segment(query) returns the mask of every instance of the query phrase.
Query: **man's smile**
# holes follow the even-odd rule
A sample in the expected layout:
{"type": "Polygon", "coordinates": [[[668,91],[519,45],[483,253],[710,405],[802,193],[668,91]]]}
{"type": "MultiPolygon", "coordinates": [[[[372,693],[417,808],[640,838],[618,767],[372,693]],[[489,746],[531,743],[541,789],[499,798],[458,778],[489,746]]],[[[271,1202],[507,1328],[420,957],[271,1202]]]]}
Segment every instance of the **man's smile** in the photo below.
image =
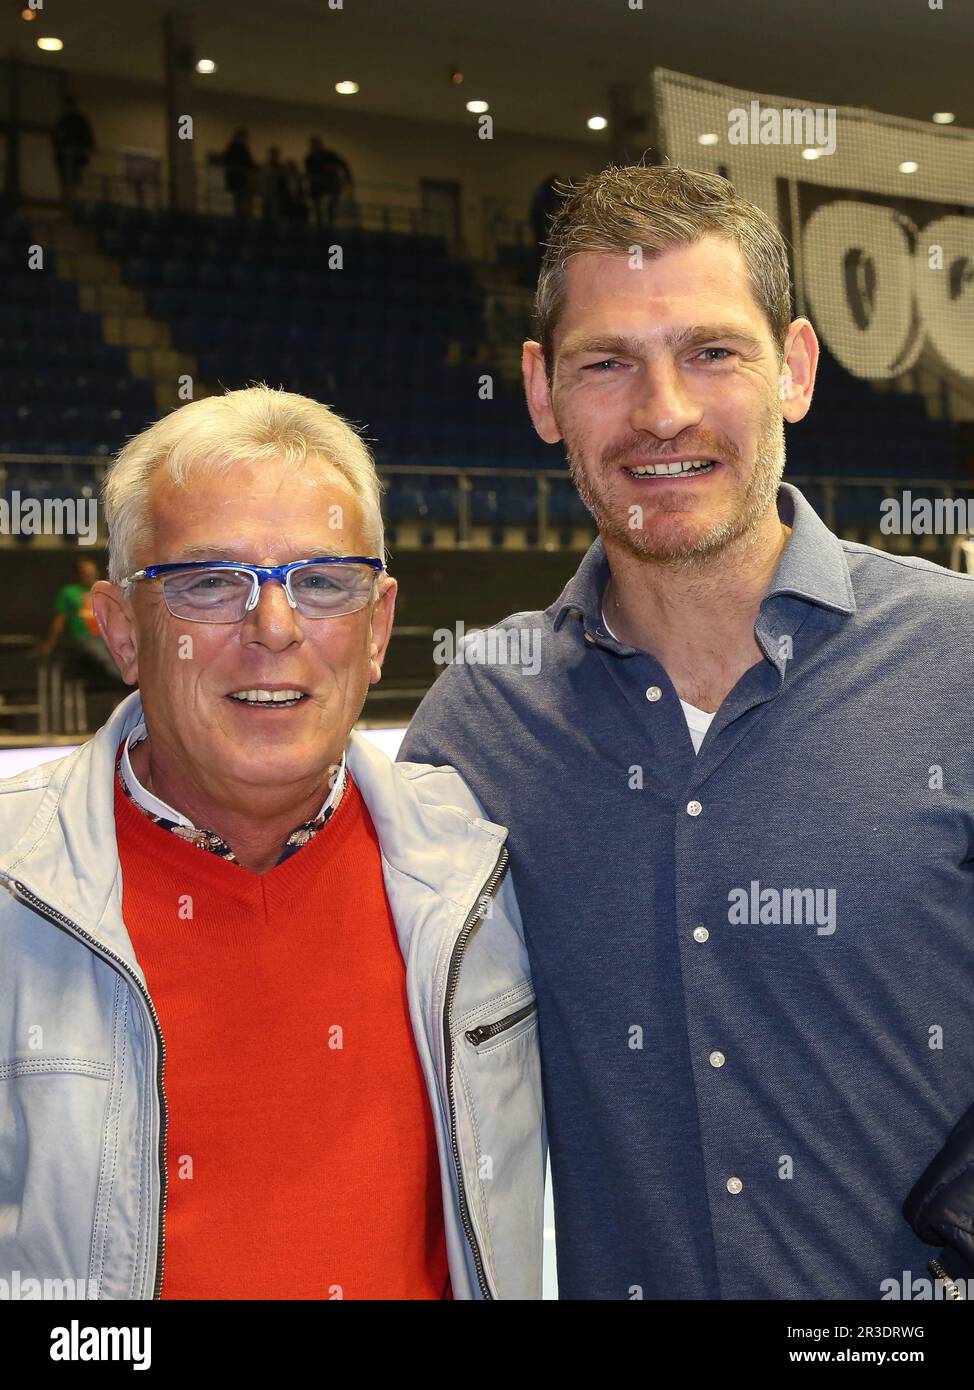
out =
{"type": "Polygon", "coordinates": [[[296,686],[272,685],[259,685],[251,687],[244,687],[228,693],[226,697],[238,705],[248,708],[277,711],[294,708],[308,700],[310,696],[308,692],[296,686]]]}
{"type": "Polygon", "coordinates": [[[714,472],[721,467],[720,461],[702,458],[687,458],[685,459],[664,459],[639,463],[632,463],[623,467],[622,471],[629,477],[642,483],[655,481],[680,482],[701,478],[714,472]]]}

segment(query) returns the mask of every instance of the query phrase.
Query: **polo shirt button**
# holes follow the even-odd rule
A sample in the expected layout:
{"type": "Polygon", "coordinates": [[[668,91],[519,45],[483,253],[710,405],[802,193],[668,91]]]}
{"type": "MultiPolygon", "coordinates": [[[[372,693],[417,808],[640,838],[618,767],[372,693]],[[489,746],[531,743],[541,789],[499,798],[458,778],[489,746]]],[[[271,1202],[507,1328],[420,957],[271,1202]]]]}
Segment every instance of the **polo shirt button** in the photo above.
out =
{"type": "Polygon", "coordinates": [[[695,817],[699,815],[702,811],[702,804],[697,800],[691,800],[687,805],[686,810],[689,815],[695,817]]]}
{"type": "Polygon", "coordinates": [[[660,700],[662,696],[662,692],[660,687],[654,685],[648,688],[646,692],[646,698],[651,702],[656,702],[660,700]]]}
{"type": "Polygon", "coordinates": [[[716,1049],[709,1054],[709,1061],[712,1067],[719,1068],[723,1066],[725,1062],[725,1055],[716,1049]]]}
{"type": "Polygon", "coordinates": [[[726,1188],[728,1192],[733,1195],[739,1194],[743,1189],[743,1183],[738,1177],[733,1176],[726,1180],[726,1188]]]}
{"type": "Polygon", "coordinates": [[[709,932],[707,928],[701,925],[695,928],[693,932],[693,938],[696,942],[703,943],[709,939],[709,932]]]}

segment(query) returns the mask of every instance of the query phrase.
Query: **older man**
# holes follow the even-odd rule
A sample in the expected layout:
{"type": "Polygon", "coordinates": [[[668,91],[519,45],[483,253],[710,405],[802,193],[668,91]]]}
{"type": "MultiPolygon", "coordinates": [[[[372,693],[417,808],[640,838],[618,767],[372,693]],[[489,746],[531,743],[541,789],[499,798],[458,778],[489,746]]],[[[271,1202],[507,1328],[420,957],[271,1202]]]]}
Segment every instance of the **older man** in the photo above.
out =
{"type": "Polygon", "coordinates": [[[512,864],[537,991],[562,1294],[572,1298],[876,1298],[908,1268],[924,1274],[929,1252],[901,1218],[900,1203],[970,1100],[974,1058],[974,772],[970,728],[974,589],[968,579],[928,563],[838,541],[796,489],[782,482],[785,428],[810,410],[818,347],[809,321],[792,317],[786,245],[771,220],[718,176],[669,166],[607,169],[576,188],[553,223],[538,292],[539,340],[524,345],[524,380],[535,427],[546,441],[564,440],[574,480],[600,531],[576,574],[547,612],[517,614],[502,626],[510,637],[537,635],[541,670],[472,661],[449,667],[424,700],[401,756],[457,767],[492,817],[512,827],[512,864]]]}
{"type": "Polygon", "coordinates": [[[83,1296],[109,1298],[498,1298],[539,1296],[544,1161],[534,1005],[502,828],[487,822],[454,772],[394,766],[352,730],[370,684],[378,681],[392,626],[396,584],[385,571],[377,474],[363,442],[337,415],[305,398],[257,387],[184,406],[131,441],[109,471],[105,491],[110,533],[110,579],[94,586],[95,614],[126,682],[140,686],[81,750],[0,785],[0,877],[9,891],[0,905],[0,1116],[5,1220],[0,1224],[0,1278],[80,1282],[83,1296]]]}

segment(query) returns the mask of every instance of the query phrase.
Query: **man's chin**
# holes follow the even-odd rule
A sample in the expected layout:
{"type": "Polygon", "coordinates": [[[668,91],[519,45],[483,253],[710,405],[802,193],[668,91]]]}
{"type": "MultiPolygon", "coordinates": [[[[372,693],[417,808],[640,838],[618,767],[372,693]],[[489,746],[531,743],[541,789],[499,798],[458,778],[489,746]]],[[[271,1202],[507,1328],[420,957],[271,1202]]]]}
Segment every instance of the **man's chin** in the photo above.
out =
{"type": "Polygon", "coordinates": [[[612,518],[608,525],[600,523],[599,528],[603,537],[610,537],[631,553],[643,558],[667,562],[687,561],[718,553],[737,532],[725,522],[706,521],[702,519],[691,520],[685,515],[661,514],[643,528],[628,527],[622,518],[612,518]]]}
{"type": "MultiPolygon", "coordinates": [[[[293,744],[282,747],[259,745],[248,747],[238,746],[226,751],[219,761],[219,767],[211,761],[209,767],[210,772],[221,785],[246,789],[244,793],[259,797],[261,790],[288,784],[307,784],[310,775],[319,770],[321,749],[320,742],[313,745],[293,744]]],[[[321,775],[326,780],[328,774],[326,768],[321,775]]]]}

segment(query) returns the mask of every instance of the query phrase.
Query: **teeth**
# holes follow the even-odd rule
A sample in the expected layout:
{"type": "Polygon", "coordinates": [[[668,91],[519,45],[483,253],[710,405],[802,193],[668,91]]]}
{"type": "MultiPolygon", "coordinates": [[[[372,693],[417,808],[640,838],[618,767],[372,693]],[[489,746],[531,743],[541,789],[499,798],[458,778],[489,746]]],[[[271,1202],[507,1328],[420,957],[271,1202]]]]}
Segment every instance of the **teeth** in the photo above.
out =
{"type": "Polygon", "coordinates": [[[243,701],[266,703],[281,703],[302,697],[303,692],[295,689],[278,690],[272,691],[260,688],[231,692],[231,697],[243,701]]]}
{"type": "Polygon", "coordinates": [[[658,464],[633,467],[628,470],[635,476],[652,476],[673,475],[710,468],[714,465],[711,460],[700,459],[686,461],[662,462],[658,464]]]}

